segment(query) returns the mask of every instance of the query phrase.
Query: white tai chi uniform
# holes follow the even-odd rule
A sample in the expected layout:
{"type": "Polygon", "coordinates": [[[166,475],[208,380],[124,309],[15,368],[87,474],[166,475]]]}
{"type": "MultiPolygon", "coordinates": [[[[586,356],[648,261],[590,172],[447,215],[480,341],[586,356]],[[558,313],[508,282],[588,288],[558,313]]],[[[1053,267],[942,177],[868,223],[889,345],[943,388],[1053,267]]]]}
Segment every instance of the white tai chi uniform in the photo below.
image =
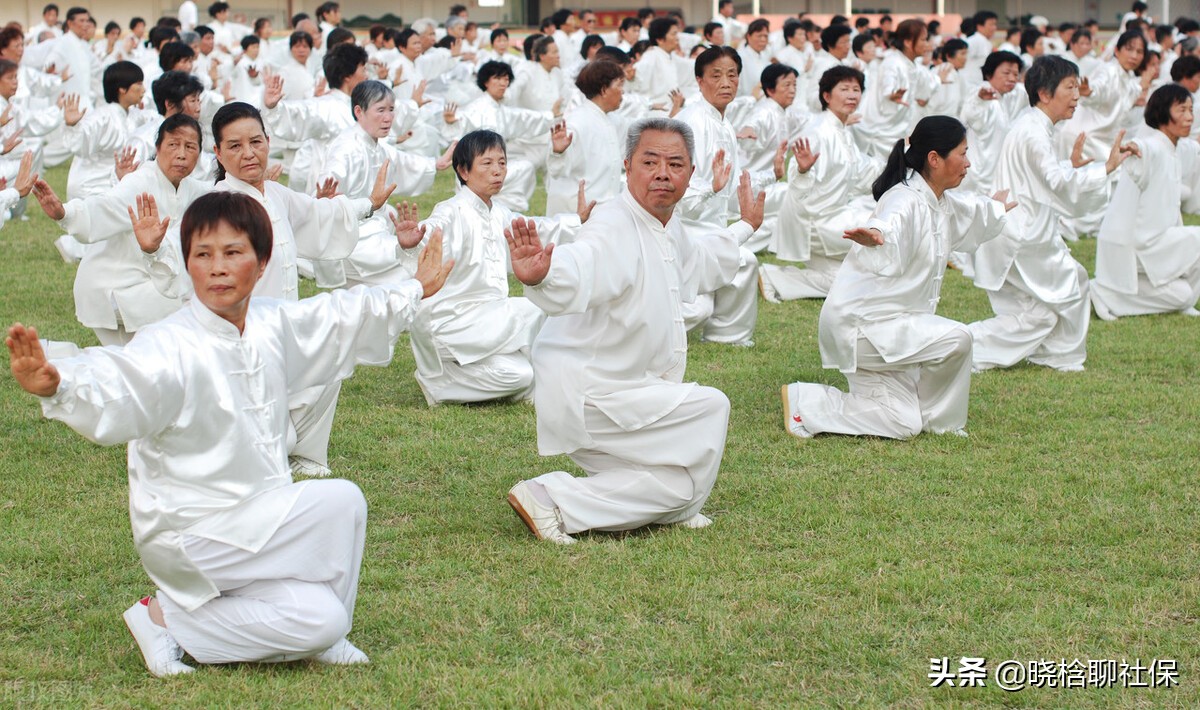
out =
{"type": "Polygon", "coordinates": [[[671,105],[670,91],[680,88],[675,57],[657,46],[650,46],[642,55],[636,65],[636,90],[647,99],[652,107],[661,107],[652,110],[652,114],[658,116],[666,116],[671,105]]]}
{"type": "Polygon", "coordinates": [[[64,422],[100,445],[127,442],[131,524],[141,562],[156,586],[169,631],[183,648],[201,663],[290,660],[318,654],[348,634],[352,622],[365,524],[365,503],[355,484],[339,480],[293,483],[287,465],[288,392],[333,383],[350,376],[356,364],[384,365],[390,361],[394,341],[408,324],[421,298],[421,286],[413,281],[402,287],[363,288],[326,294],[297,303],[254,298],[242,333],[193,298],[189,306],[145,329],[124,348],[90,348],[78,357],[54,362],[63,377],[56,395],[42,400],[44,415],[64,422]]]}
{"type": "MultiPolygon", "coordinates": [[[[463,188],[454,197],[438,204],[425,222],[428,235],[436,228],[443,229],[443,256],[456,262],[440,292],[423,302],[413,324],[410,341],[417,365],[416,378],[430,406],[446,402],[477,402],[509,397],[526,399],[533,386],[533,372],[529,353],[545,314],[525,298],[509,297],[507,249],[504,232],[516,215],[494,202],[490,208],[472,190],[463,188]]],[[[556,219],[536,218],[539,235],[545,242],[564,243],[579,227],[579,216],[572,214],[556,219]]]]}
{"type": "MultiPolygon", "coordinates": [[[[692,128],[695,140],[695,168],[684,197],[677,205],[676,212],[685,228],[696,232],[723,231],[737,214],[736,191],[741,170],[738,157],[736,135],[729,121],[701,96],[695,102],[676,117],[692,128]],[[725,151],[725,160],[732,165],[729,179],[720,192],[714,193],[712,162],[717,150],[725,151]]],[[[699,290],[697,299],[685,302],[684,311],[689,330],[703,326],[703,338],[708,341],[738,344],[751,344],[757,318],[758,296],[757,280],[758,261],[753,252],[743,245],[753,237],[752,233],[745,233],[739,251],[739,268],[730,281],[713,290],[699,290]]]]}
{"type": "Polygon", "coordinates": [[[560,510],[565,532],[632,529],[646,524],[684,522],[700,512],[715,482],[724,448],[729,410],[728,398],[719,390],[682,382],[686,366],[687,340],[681,304],[732,278],[739,264],[737,242],[753,230],[744,222],[702,236],[684,229],[675,216],[665,226],[624,191],[618,198],[596,208],[575,242],[555,248],[549,274],[539,285],[526,288],[526,296],[549,315],[535,343],[533,352],[539,452],[543,455],[568,454],[589,475],[581,479],[559,470],[535,478],[560,510]],[[688,271],[698,274],[694,281],[683,278],[688,271]]]}
{"type": "MultiPolygon", "coordinates": [[[[430,190],[436,176],[436,159],[402,152],[368,134],[355,122],[334,139],[325,150],[324,169],[319,179],[331,177],[338,181],[339,192],[351,198],[369,198],[383,163],[389,161],[387,183],[396,185],[395,196],[416,196],[430,190]]],[[[360,224],[358,244],[348,258],[338,262],[314,261],[314,271],[318,286],[329,288],[358,284],[394,283],[412,278],[417,266],[418,251],[400,249],[389,215],[395,212],[390,205],[386,205],[360,224]]]]}
{"type": "Polygon", "coordinates": [[[292,190],[312,194],[317,190],[316,177],[324,172],[325,149],[334,138],[356,124],[349,96],[337,88],[321,96],[303,100],[282,100],[272,109],[265,109],[262,113],[264,124],[272,139],[278,138],[290,143],[300,143],[294,156],[289,175],[289,185],[292,190]]]}
{"type": "Polygon", "coordinates": [[[182,262],[178,244],[178,232],[172,227],[154,255],[143,252],[134,235],[128,214],[128,208],[136,208],[136,198],[146,192],[153,197],[161,218],[170,218],[172,226],[178,225],[186,209],[195,199],[211,190],[211,186],[187,176],[177,189],[164,174],[156,161],[151,160],[126,176],[116,187],[105,193],[64,204],[65,216],[57,223],[82,243],[97,245],[85,253],[76,274],[74,292],[77,319],[85,326],[93,329],[102,345],[126,344],[137,330],[178,310],[183,302],[180,293],[161,294],[149,272],[160,264],[176,273],[181,270],[182,262]]]}
{"type": "Polygon", "coordinates": [[[852,242],[843,238],[844,231],[863,224],[875,208],[870,186],[883,169],[883,162],[858,148],[850,129],[833,113],[825,110],[807,125],[803,134],[810,142],[811,151],[820,155],[807,173],[800,173],[795,161],[791,162],[788,173],[788,191],[780,210],[776,236],[776,252],[780,259],[805,263],[806,269],[765,264],[759,269],[766,297],[775,301],[825,297],[852,242]]]}
{"type": "Polygon", "coordinates": [[[1135,138],[1142,157],[1132,156],[1123,164],[1122,172],[1098,233],[1096,271],[1091,296],[1099,314],[1118,317],[1178,311],[1193,308],[1200,298],[1200,227],[1183,226],[1180,209],[1182,174],[1176,144],[1160,131],[1145,126],[1135,138]]]}
{"type": "Polygon", "coordinates": [[[592,100],[587,100],[566,114],[566,124],[573,137],[572,142],[563,153],[549,152],[546,179],[546,215],[573,213],[577,207],[578,180],[585,180],[586,198],[602,203],[614,198],[622,191],[624,183],[622,167],[624,133],[619,133],[612,117],[604,112],[592,100]]]}
{"type": "Polygon", "coordinates": [[[869,145],[869,152],[885,161],[897,142],[910,134],[919,117],[914,95],[926,80],[933,81],[924,75],[929,73],[898,50],[888,53],[881,63],[877,82],[865,87],[862,108],[862,122],[856,127],[857,135],[869,145]],[[899,103],[888,98],[901,88],[906,92],[899,103]]]}
{"type": "MultiPolygon", "coordinates": [[[[539,141],[550,142],[550,132],[553,122],[553,114],[512,107],[497,102],[486,93],[459,110],[460,118],[454,124],[444,127],[444,137],[448,140],[457,140],[467,133],[482,129],[492,130],[504,137],[508,146],[523,144],[530,145],[539,141]]],[[[528,209],[529,197],[533,192],[536,184],[536,170],[533,162],[510,148],[507,163],[507,173],[502,191],[492,199],[515,212],[523,212],[528,209]]]]}
{"type": "Polygon", "coordinates": [[[751,105],[749,110],[739,124],[734,124],[727,108],[727,115],[739,133],[747,128],[753,131],[756,138],[738,138],[739,160],[744,169],[750,172],[754,192],[765,191],[764,222],[744,246],[751,252],[758,252],[768,248],[774,250],[776,225],[780,207],[788,190],[787,183],[777,179],[774,172],[774,157],[780,143],[786,141],[789,145],[802,126],[792,115],[771,97],[763,97],[751,105]]]}
{"type": "Polygon", "coordinates": [[[819,346],[824,367],[840,369],[849,382],[849,393],[823,384],[798,383],[787,387],[788,405],[808,431],[906,439],[924,431],[942,433],[959,431],[966,425],[971,367],[971,336],[961,323],[936,315],[947,256],[952,249],[968,251],[999,233],[1004,223],[1004,204],[981,196],[946,192],[938,200],[921,175],[910,171],[906,184],[900,183],[885,192],[866,227],[880,230],[885,244],[876,247],[852,246],[822,308],[819,324],[819,346]]]}
{"type": "Polygon", "coordinates": [[[996,317],[969,325],[975,343],[974,356],[976,368],[1009,367],[1027,358],[1036,364],[1067,370],[1081,369],[1086,358],[1086,337],[1090,316],[1087,270],[1074,259],[1058,231],[1059,216],[1070,217],[1101,210],[1108,195],[1108,181],[1103,163],[1092,163],[1077,169],[1057,159],[1052,145],[1054,126],[1042,109],[1030,108],[1015,119],[1001,151],[995,183],[1011,191],[1009,199],[1018,203],[1007,220],[1003,236],[979,247],[975,256],[975,285],[986,290],[996,317]]]}

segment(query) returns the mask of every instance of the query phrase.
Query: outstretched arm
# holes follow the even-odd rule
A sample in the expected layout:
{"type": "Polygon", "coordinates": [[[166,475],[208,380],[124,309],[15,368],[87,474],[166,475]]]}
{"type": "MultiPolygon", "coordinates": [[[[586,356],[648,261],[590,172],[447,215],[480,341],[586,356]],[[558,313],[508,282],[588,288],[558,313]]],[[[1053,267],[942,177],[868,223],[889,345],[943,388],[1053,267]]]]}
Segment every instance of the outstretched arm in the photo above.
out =
{"type": "Polygon", "coordinates": [[[24,390],[40,397],[50,397],[56,393],[61,379],[57,368],[49,362],[44,353],[35,328],[27,328],[18,322],[8,329],[6,342],[10,355],[10,368],[15,379],[24,390]]]}

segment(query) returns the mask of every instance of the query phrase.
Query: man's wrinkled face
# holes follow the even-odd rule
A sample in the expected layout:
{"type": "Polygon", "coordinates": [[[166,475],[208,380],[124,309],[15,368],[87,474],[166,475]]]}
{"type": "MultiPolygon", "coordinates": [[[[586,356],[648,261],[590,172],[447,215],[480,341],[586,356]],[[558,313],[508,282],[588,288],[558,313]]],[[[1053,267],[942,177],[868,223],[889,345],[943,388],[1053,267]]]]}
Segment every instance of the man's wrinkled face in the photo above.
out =
{"type": "Polygon", "coordinates": [[[631,158],[625,162],[629,192],[641,206],[664,223],[669,220],[675,206],[685,194],[694,169],[683,136],[673,131],[646,130],[642,134],[631,158]]]}
{"type": "Polygon", "coordinates": [[[740,71],[735,61],[731,57],[723,56],[704,68],[702,75],[698,77],[697,82],[704,99],[722,113],[737,94],[739,83],[739,75],[740,71]]]}

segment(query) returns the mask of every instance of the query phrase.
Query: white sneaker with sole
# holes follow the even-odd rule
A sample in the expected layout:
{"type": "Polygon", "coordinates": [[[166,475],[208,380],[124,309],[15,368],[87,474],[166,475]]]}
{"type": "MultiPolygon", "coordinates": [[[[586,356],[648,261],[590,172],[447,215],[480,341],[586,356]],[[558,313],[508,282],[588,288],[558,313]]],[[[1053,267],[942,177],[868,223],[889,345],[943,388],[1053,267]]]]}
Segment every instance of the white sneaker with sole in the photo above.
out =
{"type": "Polygon", "coordinates": [[[781,386],[781,394],[784,416],[785,430],[794,437],[803,440],[811,439],[813,435],[803,424],[800,415],[793,412],[792,403],[795,399],[795,390],[799,390],[796,383],[781,386]]]}
{"type": "Polygon", "coordinates": [[[526,482],[522,480],[510,490],[508,496],[509,504],[534,535],[539,539],[566,545],[574,544],[578,541],[566,533],[562,528],[561,513],[557,507],[547,507],[538,502],[526,482]]]}
{"type": "Polygon", "coordinates": [[[346,665],[365,664],[369,663],[369,657],[344,637],[328,649],[313,657],[313,660],[323,664],[334,665],[346,665]]]}
{"type": "Polygon", "coordinates": [[[328,477],[332,472],[328,467],[305,457],[299,456],[289,456],[288,461],[292,475],[296,475],[314,477],[328,477]]]}
{"type": "Polygon", "coordinates": [[[149,596],[138,601],[123,613],[124,620],[138,645],[147,668],[156,678],[194,672],[194,668],[181,662],[183,651],[166,628],[158,625],[149,617],[149,596]]]}
{"type": "Polygon", "coordinates": [[[698,513],[688,519],[675,524],[678,526],[693,529],[701,529],[712,525],[714,521],[702,513],[698,513]]]}

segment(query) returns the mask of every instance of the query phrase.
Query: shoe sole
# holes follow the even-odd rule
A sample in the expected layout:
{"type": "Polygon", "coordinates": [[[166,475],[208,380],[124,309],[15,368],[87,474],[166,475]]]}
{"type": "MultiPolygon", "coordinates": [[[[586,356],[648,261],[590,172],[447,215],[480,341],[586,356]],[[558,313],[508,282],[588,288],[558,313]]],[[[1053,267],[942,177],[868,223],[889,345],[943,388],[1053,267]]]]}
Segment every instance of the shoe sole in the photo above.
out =
{"type": "Polygon", "coordinates": [[[794,434],[791,430],[790,424],[792,423],[791,418],[790,402],[788,396],[788,385],[784,384],[781,389],[781,397],[783,412],[785,432],[794,438],[803,442],[807,442],[810,437],[804,437],[794,434]]]}
{"type": "Polygon", "coordinates": [[[134,639],[145,666],[152,676],[163,678],[186,673],[192,672],[195,670],[183,664],[182,665],[189,670],[176,673],[164,673],[155,670],[147,656],[140,639],[135,631],[134,627],[129,618],[130,610],[126,610],[122,615],[123,620],[129,631],[134,639]]]}
{"type": "Polygon", "coordinates": [[[537,539],[541,540],[544,539],[529,515],[525,510],[514,494],[510,493],[507,498],[509,504],[515,512],[537,539]]]}

